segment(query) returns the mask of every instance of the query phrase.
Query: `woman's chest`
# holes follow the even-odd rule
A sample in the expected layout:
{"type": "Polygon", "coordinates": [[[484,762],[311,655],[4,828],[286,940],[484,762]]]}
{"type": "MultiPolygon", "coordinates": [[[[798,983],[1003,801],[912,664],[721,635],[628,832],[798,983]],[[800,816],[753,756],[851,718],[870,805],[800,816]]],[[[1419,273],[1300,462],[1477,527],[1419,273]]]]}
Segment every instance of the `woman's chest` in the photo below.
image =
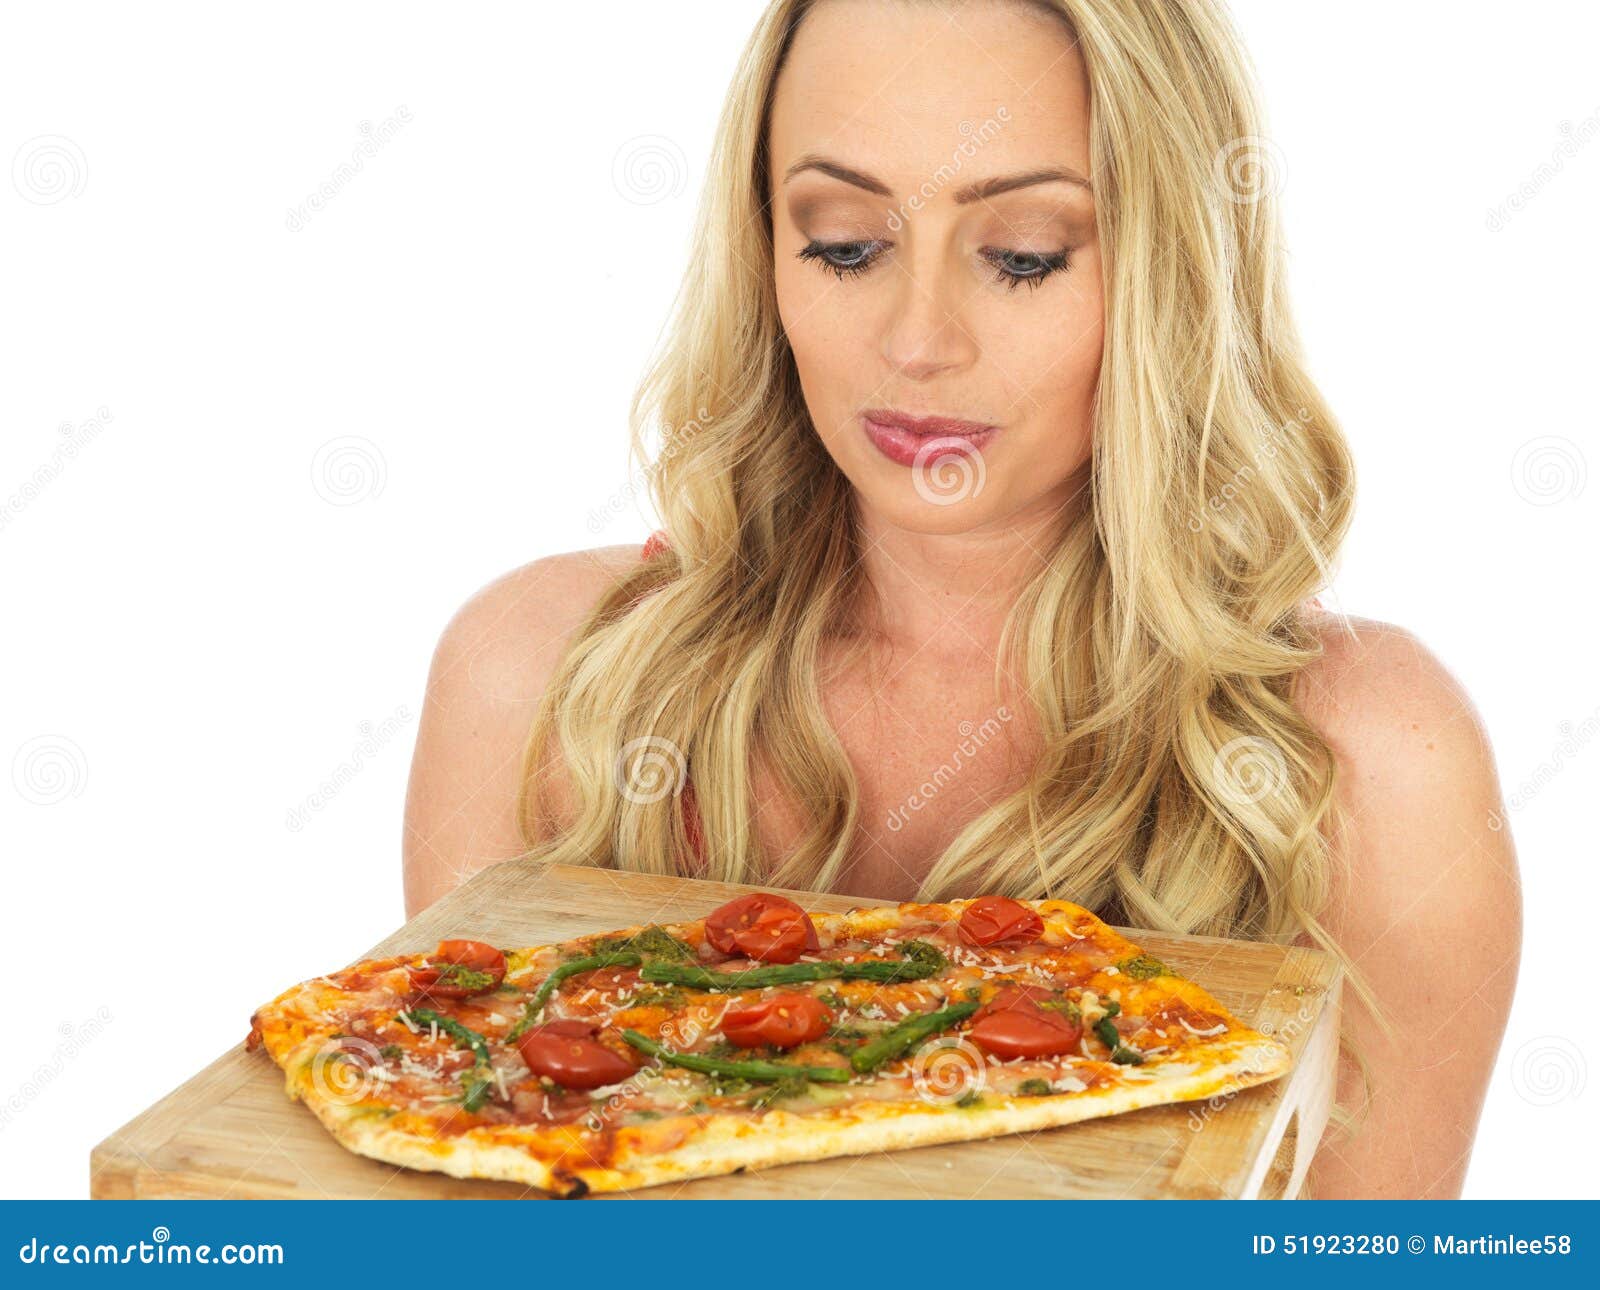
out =
{"type": "MultiPolygon", "coordinates": [[[[967,824],[1024,784],[1033,761],[1034,731],[1015,700],[1005,701],[996,696],[992,673],[955,680],[928,671],[908,669],[897,676],[870,684],[848,677],[834,679],[823,687],[823,709],[852,769],[857,786],[859,810],[845,869],[835,889],[843,894],[898,900],[911,900],[934,863],[967,824]]],[[[762,853],[773,863],[790,852],[804,831],[805,814],[777,788],[776,776],[758,765],[755,826],[762,853]]]]}

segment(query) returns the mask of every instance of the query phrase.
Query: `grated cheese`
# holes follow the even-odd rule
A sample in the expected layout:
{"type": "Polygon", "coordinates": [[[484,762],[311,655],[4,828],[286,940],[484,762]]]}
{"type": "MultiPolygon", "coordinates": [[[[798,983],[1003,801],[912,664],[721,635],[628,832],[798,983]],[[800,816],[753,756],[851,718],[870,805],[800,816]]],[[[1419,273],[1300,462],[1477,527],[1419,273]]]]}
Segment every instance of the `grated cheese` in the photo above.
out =
{"type": "Polygon", "coordinates": [[[1227,1030],[1227,1022],[1220,1022],[1215,1026],[1206,1030],[1197,1029],[1189,1024],[1186,1019],[1180,1016],[1178,1020],[1191,1034],[1202,1037],[1208,1037],[1223,1033],[1227,1030]]]}

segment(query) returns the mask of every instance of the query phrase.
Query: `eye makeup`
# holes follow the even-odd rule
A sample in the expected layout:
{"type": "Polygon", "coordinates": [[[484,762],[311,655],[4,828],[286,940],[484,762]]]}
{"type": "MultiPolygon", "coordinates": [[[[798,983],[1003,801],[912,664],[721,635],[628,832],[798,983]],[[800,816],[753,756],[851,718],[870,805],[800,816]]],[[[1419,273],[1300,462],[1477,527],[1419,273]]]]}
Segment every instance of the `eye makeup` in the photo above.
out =
{"type": "MultiPolygon", "coordinates": [[[[1047,278],[1071,267],[1071,247],[1044,252],[985,246],[977,253],[994,271],[995,280],[1011,289],[1024,284],[1035,290],[1047,278]]],[[[866,273],[894,244],[884,239],[857,239],[845,241],[810,239],[796,257],[814,263],[824,271],[832,273],[841,280],[866,273]]]]}

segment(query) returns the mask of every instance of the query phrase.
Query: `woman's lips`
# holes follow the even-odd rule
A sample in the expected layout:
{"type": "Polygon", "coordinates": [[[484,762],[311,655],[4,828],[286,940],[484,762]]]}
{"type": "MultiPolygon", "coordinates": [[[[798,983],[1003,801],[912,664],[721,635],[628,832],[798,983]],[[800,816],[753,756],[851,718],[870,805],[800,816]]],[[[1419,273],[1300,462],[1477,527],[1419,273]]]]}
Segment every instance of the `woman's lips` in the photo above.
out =
{"type": "Polygon", "coordinates": [[[941,456],[955,451],[978,455],[1000,428],[992,425],[934,417],[914,417],[886,410],[873,409],[861,414],[864,433],[883,456],[903,466],[925,465],[941,456]]]}

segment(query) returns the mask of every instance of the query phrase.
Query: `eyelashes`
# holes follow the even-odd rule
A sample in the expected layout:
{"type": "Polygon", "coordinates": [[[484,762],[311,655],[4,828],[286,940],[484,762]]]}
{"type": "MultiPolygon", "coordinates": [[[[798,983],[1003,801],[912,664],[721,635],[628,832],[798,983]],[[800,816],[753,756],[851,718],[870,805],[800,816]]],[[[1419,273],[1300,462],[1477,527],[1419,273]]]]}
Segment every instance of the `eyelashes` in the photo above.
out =
{"type": "Polygon", "coordinates": [[[1043,253],[1007,251],[996,248],[985,248],[981,253],[997,270],[998,280],[1006,282],[1013,288],[1020,283],[1026,283],[1036,288],[1044,279],[1068,268],[1070,264],[1070,248],[1063,248],[1057,252],[1043,253]]]}
{"type": "Polygon", "coordinates": [[[821,267],[841,278],[863,274],[887,244],[875,241],[862,241],[827,243],[812,239],[798,254],[799,259],[816,261],[821,267]]]}
{"type": "MultiPolygon", "coordinates": [[[[1036,289],[1046,278],[1071,267],[1070,247],[1047,253],[1023,252],[985,246],[979,253],[995,271],[995,280],[1013,290],[1024,283],[1036,289]]],[[[821,268],[842,279],[865,273],[892,244],[877,238],[844,242],[825,242],[812,239],[797,255],[803,261],[814,261],[821,268]]]]}

